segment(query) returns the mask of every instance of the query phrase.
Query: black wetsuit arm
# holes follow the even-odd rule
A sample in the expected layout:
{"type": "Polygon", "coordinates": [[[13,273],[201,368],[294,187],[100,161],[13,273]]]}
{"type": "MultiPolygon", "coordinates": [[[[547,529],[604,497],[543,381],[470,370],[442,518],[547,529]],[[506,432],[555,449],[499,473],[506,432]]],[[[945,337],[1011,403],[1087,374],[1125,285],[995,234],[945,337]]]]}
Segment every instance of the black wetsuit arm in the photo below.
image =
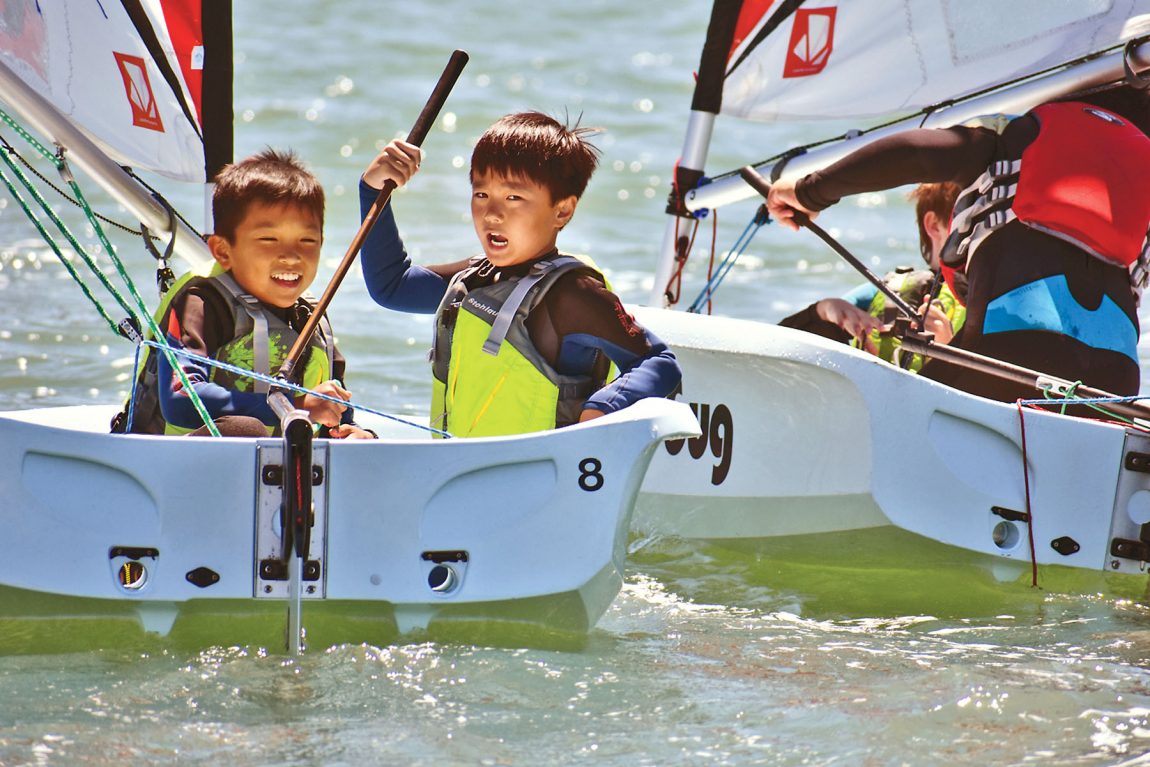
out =
{"type": "Polygon", "coordinates": [[[923,129],[911,130],[881,139],[861,148],[824,169],[808,174],[796,183],[796,195],[800,203],[809,210],[820,211],[836,203],[845,196],[885,189],[908,184],[953,181],[965,187],[981,174],[993,159],[998,142],[998,134],[986,128],[953,127],[946,129],[923,129]]]}

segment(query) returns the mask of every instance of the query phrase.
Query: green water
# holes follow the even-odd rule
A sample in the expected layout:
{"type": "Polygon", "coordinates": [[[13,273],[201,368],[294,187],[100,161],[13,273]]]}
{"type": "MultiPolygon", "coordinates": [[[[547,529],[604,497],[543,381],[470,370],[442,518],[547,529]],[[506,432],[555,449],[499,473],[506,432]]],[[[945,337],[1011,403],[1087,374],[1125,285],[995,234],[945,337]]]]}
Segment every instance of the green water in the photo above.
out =
{"type": "MultiPolygon", "coordinates": [[[[1043,572],[1035,589],[1026,570],[995,573],[914,539],[901,540],[896,555],[878,556],[867,537],[810,540],[789,550],[737,549],[667,539],[633,540],[624,590],[601,621],[575,645],[490,631],[480,644],[472,637],[328,647],[318,640],[294,661],[264,650],[272,640],[198,650],[163,648],[141,635],[110,651],[65,652],[101,642],[100,632],[139,631],[129,626],[0,624],[14,653],[0,657],[0,765],[139,764],[318,765],[743,765],[1150,765],[1150,620],[1139,585],[1094,582],[1043,572]]],[[[709,4],[612,2],[508,4],[459,0],[424,3],[235,1],[237,153],[269,146],[294,146],[315,169],[329,191],[323,284],[358,224],[355,178],[379,144],[408,129],[453,48],[466,48],[473,58],[429,139],[422,175],[395,200],[415,261],[451,260],[477,251],[467,213],[466,157],[478,132],[504,112],[533,107],[603,126],[603,163],[561,244],[596,257],[627,301],[645,300],[663,225],[662,208],[680,145],[709,4]]],[[[114,339],[9,205],[0,209],[0,408],[116,402],[125,391],[131,348],[114,339]]],[[[331,308],[355,398],[385,410],[425,414],[427,318],[388,313],[372,305],[354,271],[331,308]]],[[[724,283],[716,311],[774,321],[818,297],[843,293],[859,280],[815,240],[767,229],[724,283]]],[[[819,220],[879,269],[918,259],[911,210],[898,191],[845,203],[819,220]]],[[[841,130],[814,126],[756,127],[727,123],[717,128],[711,166],[725,171],[790,145],[841,130]]],[[[755,208],[752,202],[720,211],[719,248],[732,243],[755,208]]],[[[151,284],[147,256],[129,242],[122,247],[144,287],[151,284]]],[[[199,192],[164,188],[192,216],[199,192]]],[[[688,268],[689,301],[707,264],[698,255],[688,268]]]]}

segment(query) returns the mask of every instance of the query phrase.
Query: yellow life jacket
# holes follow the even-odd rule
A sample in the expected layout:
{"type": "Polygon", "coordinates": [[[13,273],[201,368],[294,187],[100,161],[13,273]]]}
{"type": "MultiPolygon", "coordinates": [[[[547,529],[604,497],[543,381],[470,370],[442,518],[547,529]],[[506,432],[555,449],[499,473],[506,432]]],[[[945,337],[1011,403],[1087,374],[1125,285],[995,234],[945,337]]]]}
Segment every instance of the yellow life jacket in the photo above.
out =
{"type": "MultiPolygon", "coordinates": [[[[209,285],[225,298],[231,313],[233,337],[216,351],[215,359],[266,376],[277,370],[298,338],[298,332],[266,308],[259,300],[242,290],[229,273],[214,267],[209,277],[194,273],[184,274],[164,296],[154,318],[162,330],[165,316],[177,296],[196,285],[209,285]]],[[[124,429],[133,433],[183,435],[193,430],[166,423],[160,410],[156,356],[150,349],[145,350],[137,385],[131,425],[124,429]]],[[[330,325],[325,316],[318,326],[309,346],[300,384],[310,389],[331,378],[334,355],[334,344],[330,325]]],[[[268,382],[212,367],[208,379],[228,389],[249,392],[269,392],[268,382]]],[[[310,310],[314,307],[314,299],[305,295],[299,301],[310,310]]],[[[276,427],[268,426],[269,434],[275,433],[276,427]]],[[[126,422],[127,405],[122,416],[126,422]]]]}
{"type": "Polygon", "coordinates": [[[524,321],[560,276],[575,270],[587,270],[606,284],[605,278],[589,261],[573,256],[556,254],[536,262],[527,275],[473,288],[469,283],[489,273],[494,267],[484,259],[477,259],[452,278],[436,316],[436,333],[431,355],[433,378],[431,425],[455,436],[499,436],[546,430],[576,422],[587,398],[605,384],[605,380],[559,374],[542,356],[531,341],[524,321]]]}
{"type": "MultiPolygon", "coordinates": [[[[915,270],[909,267],[900,267],[894,271],[884,276],[884,282],[917,310],[934,281],[934,273],[927,269],[915,270]]],[[[956,334],[965,322],[966,308],[956,298],[945,281],[933,303],[941,309],[950,321],[953,330],[956,334]]],[[[871,340],[878,350],[878,357],[898,365],[901,341],[895,333],[874,331],[870,334],[871,340]]],[[[893,322],[899,313],[895,307],[887,305],[885,293],[877,290],[867,311],[885,324],[893,322]]],[[[913,372],[918,372],[926,361],[922,356],[916,354],[905,368],[913,372]]],[[[857,349],[860,345],[857,339],[851,342],[857,349]]]]}

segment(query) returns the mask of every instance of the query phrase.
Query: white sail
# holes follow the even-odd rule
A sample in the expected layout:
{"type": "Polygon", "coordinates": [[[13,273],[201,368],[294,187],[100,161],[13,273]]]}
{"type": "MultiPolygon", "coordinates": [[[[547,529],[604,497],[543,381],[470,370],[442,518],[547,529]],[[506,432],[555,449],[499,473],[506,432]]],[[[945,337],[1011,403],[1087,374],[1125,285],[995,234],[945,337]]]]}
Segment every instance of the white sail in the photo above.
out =
{"type": "Polygon", "coordinates": [[[1150,33],[1150,0],[868,0],[864,2],[809,0],[805,2],[744,2],[740,8],[727,58],[721,113],[744,119],[765,121],[866,117],[910,112],[1055,66],[1150,33]]]}
{"type": "MultiPolygon", "coordinates": [[[[764,121],[871,118],[880,116],[893,122],[848,141],[826,144],[795,157],[783,151],[755,167],[767,177],[796,176],[821,168],[872,140],[913,127],[945,127],[977,115],[996,112],[1020,113],[1039,103],[1073,91],[1119,80],[1127,73],[1144,79],[1150,64],[1150,0],[1020,0],[1008,3],[991,0],[874,0],[846,3],[829,0],[715,0],[701,57],[683,146],[667,211],[674,217],[688,217],[756,195],[733,171],[722,174],[705,171],[717,115],[764,121]]],[[[672,217],[665,227],[649,303],[658,306],[670,301],[669,285],[675,262],[679,223],[672,217]]]]}
{"type": "Polygon", "coordinates": [[[198,0],[127,2],[38,2],[34,0],[6,0],[0,13],[0,60],[76,125],[116,162],[181,180],[205,181],[205,151],[199,102],[203,52],[198,0]],[[165,14],[180,21],[176,40],[165,21],[165,14]]]}

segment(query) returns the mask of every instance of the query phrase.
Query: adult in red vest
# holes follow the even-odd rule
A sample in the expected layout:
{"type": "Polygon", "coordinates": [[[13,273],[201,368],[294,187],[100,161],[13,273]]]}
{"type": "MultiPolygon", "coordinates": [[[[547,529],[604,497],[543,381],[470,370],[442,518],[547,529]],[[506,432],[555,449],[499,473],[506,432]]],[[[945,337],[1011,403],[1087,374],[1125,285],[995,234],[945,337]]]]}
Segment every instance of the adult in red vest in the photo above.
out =
{"type": "MultiPolygon", "coordinates": [[[[967,303],[967,320],[952,345],[1119,394],[1138,394],[1140,378],[1136,345],[1140,334],[1136,308],[1145,279],[1146,239],[1150,216],[1150,94],[1122,86],[1040,106],[1019,117],[981,120],[975,125],[909,131],[872,143],[827,168],[793,182],[776,182],[766,203],[772,215],[792,228],[795,208],[814,215],[848,195],[919,182],[956,182],[965,188],[956,206],[942,263],[954,290],[967,303]]],[[[1004,401],[1034,397],[1035,391],[935,360],[923,374],[963,390],[1004,401]]]]}

